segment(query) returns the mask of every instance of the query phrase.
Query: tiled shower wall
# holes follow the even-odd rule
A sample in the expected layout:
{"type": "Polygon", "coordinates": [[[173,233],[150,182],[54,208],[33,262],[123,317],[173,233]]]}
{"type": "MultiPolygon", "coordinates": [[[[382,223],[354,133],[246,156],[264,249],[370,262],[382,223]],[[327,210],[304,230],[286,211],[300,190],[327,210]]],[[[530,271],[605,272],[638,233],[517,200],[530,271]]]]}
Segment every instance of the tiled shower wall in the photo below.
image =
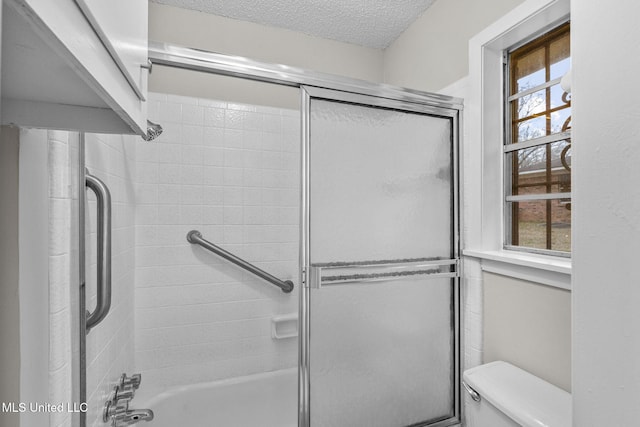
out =
{"type": "MultiPolygon", "coordinates": [[[[103,406],[114,386],[122,373],[132,374],[134,367],[134,303],[135,253],[135,194],[134,190],[135,172],[135,137],[131,136],[86,134],[85,160],[88,171],[105,182],[110,190],[112,201],[112,305],[108,316],[87,335],[87,399],[88,405],[87,426],[105,426],[101,419],[103,406]]],[[[86,277],[87,309],[93,311],[95,307],[96,281],[96,200],[91,191],[87,191],[86,216],[86,256],[87,260],[86,277]]]]}
{"type": "Polygon", "coordinates": [[[299,211],[299,111],[288,110],[150,93],[149,118],[163,125],[164,133],[154,142],[137,141],[135,326],[136,369],[142,372],[146,388],[157,390],[172,386],[245,375],[296,366],[297,341],[293,339],[274,340],[271,336],[271,320],[274,315],[297,313],[299,211]],[[205,238],[282,279],[292,279],[297,287],[293,293],[285,294],[275,287],[252,276],[200,247],[186,243],[186,233],[193,229],[200,230],[205,238]]]}

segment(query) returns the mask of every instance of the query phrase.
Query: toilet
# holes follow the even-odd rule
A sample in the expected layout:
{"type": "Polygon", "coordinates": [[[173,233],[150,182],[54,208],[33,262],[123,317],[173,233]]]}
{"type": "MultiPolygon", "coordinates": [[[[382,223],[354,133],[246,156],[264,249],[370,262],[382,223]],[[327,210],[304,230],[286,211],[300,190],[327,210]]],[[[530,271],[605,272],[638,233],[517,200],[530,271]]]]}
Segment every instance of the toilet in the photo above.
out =
{"type": "Polygon", "coordinates": [[[464,372],[463,379],[463,385],[466,390],[466,427],[571,427],[571,394],[517,367],[502,361],[496,361],[470,369],[464,372]]]}

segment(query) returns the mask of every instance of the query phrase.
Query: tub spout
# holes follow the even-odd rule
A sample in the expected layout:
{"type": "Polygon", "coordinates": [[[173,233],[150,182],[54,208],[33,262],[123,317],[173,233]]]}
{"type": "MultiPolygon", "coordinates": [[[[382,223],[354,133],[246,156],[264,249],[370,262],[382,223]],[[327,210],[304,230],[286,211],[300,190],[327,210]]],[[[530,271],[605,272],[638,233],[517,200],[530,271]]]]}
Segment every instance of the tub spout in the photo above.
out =
{"type": "Polygon", "coordinates": [[[135,410],[127,410],[124,412],[116,415],[113,420],[116,427],[125,426],[129,426],[137,423],[141,421],[150,421],[154,419],[154,414],[152,410],[148,409],[137,409],[135,410]]]}

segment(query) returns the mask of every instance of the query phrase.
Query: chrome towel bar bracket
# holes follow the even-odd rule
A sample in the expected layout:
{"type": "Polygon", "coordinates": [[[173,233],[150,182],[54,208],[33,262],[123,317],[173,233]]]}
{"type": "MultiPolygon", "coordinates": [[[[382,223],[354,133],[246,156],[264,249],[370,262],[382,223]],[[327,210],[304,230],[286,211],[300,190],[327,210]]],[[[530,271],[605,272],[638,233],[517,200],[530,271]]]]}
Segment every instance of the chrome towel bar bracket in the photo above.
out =
{"type": "Polygon", "coordinates": [[[240,258],[203,238],[201,233],[197,230],[192,230],[187,233],[187,241],[192,244],[197,244],[230,262],[244,269],[266,281],[278,287],[285,293],[289,293],[293,290],[294,286],[293,282],[290,280],[283,281],[240,258]]]}

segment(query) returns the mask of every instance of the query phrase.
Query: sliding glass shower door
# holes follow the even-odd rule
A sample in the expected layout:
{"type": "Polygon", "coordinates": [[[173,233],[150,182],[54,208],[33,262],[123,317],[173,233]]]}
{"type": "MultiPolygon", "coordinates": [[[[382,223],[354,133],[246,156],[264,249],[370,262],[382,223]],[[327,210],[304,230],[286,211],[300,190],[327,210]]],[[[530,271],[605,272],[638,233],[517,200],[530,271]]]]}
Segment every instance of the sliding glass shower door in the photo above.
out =
{"type": "Polygon", "coordinates": [[[304,87],[305,185],[305,214],[303,220],[303,281],[301,313],[300,427],[365,427],[446,426],[459,421],[459,334],[458,313],[457,110],[425,104],[304,87]]]}

